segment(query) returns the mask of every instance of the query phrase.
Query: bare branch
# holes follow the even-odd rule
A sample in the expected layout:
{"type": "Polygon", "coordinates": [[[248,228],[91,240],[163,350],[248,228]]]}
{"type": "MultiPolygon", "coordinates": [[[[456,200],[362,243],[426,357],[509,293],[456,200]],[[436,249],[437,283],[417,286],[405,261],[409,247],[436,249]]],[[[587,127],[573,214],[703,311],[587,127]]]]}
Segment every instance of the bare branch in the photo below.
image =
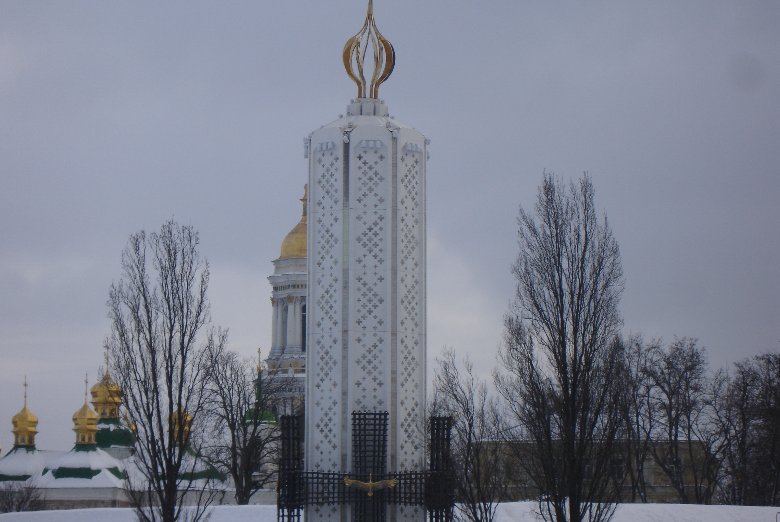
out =
{"type": "Polygon", "coordinates": [[[210,320],[207,292],[209,276],[208,264],[198,253],[198,234],[193,228],[168,221],[158,233],[147,234],[142,231],[131,236],[122,255],[123,278],[111,286],[108,302],[111,333],[105,342],[111,357],[112,372],[122,388],[128,415],[137,437],[133,461],[140,475],[130,478],[131,497],[141,520],[171,522],[180,518],[184,504],[194,502],[198,507],[189,510],[187,516],[193,520],[200,519],[215,493],[209,482],[217,475],[197,453],[205,397],[202,391],[209,369],[208,351],[225,339],[205,329],[210,320]]]}
{"type": "Polygon", "coordinates": [[[617,307],[623,288],[623,277],[619,249],[605,218],[599,220],[594,203],[594,188],[587,174],[567,188],[546,172],[533,214],[521,209],[518,221],[520,253],[513,268],[517,289],[513,306],[505,321],[505,344],[501,356],[503,370],[496,375],[496,383],[517,428],[507,434],[507,441],[540,497],[540,511],[547,520],[579,522],[585,519],[598,522],[609,520],[614,510],[616,487],[610,471],[614,444],[619,428],[619,391],[616,384],[621,358],[621,346],[613,341],[621,324],[617,307]]]}

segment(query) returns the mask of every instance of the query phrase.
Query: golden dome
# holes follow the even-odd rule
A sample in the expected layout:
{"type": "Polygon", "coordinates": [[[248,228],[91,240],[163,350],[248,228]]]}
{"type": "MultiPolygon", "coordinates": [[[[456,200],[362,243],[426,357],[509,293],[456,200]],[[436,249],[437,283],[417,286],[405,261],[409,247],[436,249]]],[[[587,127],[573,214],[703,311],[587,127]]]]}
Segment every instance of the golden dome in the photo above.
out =
{"type": "Polygon", "coordinates": [[[101,419],[119,419],[119,410],[122,400],[122,391],[120,386],[114,382],[108,370],[106,370],[101,380],[90,389],[90,394],[92,398],[92,404],[101,419]]]}
{"type": "Polygon", "coordinates": [[[290,231],[282,242],[280,259],[307,257],[307,211],[308,185],[305,185],[303,198],[301,200],[303,207],[302,216],[300,222],[290,231]]]}
{"type": "Polygon", "coordinates": [[[12,418],[13,432],[15,440],[15,446],[35,446],[35,436],[37,433],[38,417],[31,412],[28,408],[25,401],[23,409],[12,418]]]}
{"type": "Polygon", "coordinates": [[[12,432],[14,435],[14,446],[35,447],[35,436],[38,432],[37,427],[38,421],[38,417],[31,412],[27,406],[27,380],[25,375],[24,384],[24,401],[22,410],[12,417],[12,432]]]}
{"type": "Polygon", "coordinates": [[[76,444],[95,444],[95,435],[97,431],[98,415],[90,408],[85,398],[84,403],[81,408],[74,413],[72,418],[74,425],[73,430],[77,433],[76,444]]]}
{"type": "Polygon", "coordinates": [[[192,425],[193,418],[188,412],[184,411],[182,416],[182,410],[178,410],[172,415],[171,424],[171,429],[173,432],[173,437],[176,442],[180,444],[179,434],[180,430],[183,437],[183,442],[185,445],[188,443],[192,425]],[[183,417],[183,426],[180,426],[180,422],[183,417]]]}

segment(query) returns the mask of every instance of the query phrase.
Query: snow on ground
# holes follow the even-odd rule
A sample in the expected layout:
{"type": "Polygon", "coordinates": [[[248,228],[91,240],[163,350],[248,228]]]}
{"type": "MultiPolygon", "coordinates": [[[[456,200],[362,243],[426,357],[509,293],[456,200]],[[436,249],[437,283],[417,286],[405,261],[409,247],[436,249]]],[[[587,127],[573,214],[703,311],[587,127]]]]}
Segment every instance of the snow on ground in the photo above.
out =
{"type": "MultiPolygon", "coordinates": [[[[618,507],[612,522],[775,522],[776,513],[780,513],[780,507],[701,506],[697,505],[662,504],[626,504],[618,507]]],[[[100,508],[100,509],[49,511],[1,514],[0,522],[81,522],[85,520],[111,520],[111,522],[136,522],[132,509],[114,508],[100,508]]],[[[209,522],[276,522],[276,506],[220,506],[213,509],[209,522]]],[[[538,504],[530,502],[501,504],[498,510],[496,522],[535,522],[539,520],[535,513],[538,504]]]]}
{"type": "MultiPolygon", "coordinates": [[[[137,522],[133,509],[126,508],[96,508],[94,509],[82,509],[0,514],[0,522],[82,522],[86,520],[93,521],[128,522],[137,522]]],[[[213,509],[212,515],[208,518],[208,522],[276,522],[276,507],[269,505],[264,506],[220,506],[213,509]]]]}
{"type": "MultiPolygon", "coordinates": [[[[619,506],[611,522],[775,522],[775,516],[780,511],[780,507],[726,506],[714,506],[667,504],[624,504],[619,506]]],[[[497,512],[496,522],[534,522],[542,519],[535,514],[538,510],[538,504],[531,502],[518,502],[499,505],[497,512]]]]}

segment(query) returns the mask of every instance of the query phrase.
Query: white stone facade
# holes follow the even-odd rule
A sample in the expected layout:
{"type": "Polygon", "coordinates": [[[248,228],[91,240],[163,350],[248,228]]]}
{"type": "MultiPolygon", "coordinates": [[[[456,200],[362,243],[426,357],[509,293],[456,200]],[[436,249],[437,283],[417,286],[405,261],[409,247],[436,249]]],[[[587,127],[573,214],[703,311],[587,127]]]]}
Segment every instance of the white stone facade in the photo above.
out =
{"type": "Polygon", "coordinates": [[[281,258],[274,261],[274,274],[268,277],[273,289],[271,300],[273,313],[272,320],[272,340],[270,353],[267,362],[271,370],[275,372],[275,378],[287,380],[286,388],[276,413],[291,415],[299,413],[299,409],[303,403],[305,375],[306,341],[305,331],[307,295],[306,257],[301,258],[281,258]]]}
{"type": "MultiPolygon", "coordinates": [[[[310,309],[308,327],[305,466],[308,471],[351,471],[351,413],[355,411],[387,411],[389,415],[387,471],[424,470],[424,418],[426,363],[426,284],[425,185],[427,140],[421,133],[390,118],[383,101],[359,98],[348,107],[348,115],[311,133],[306,145],[309,168],[308,282],[310,309]]],[[[307,510],[307,520],[342,520],[348,515],[331,506],[307,510]]],[[[420,520],[421,510],[408,508],[390,513],[389,520],[420,520]]]]}

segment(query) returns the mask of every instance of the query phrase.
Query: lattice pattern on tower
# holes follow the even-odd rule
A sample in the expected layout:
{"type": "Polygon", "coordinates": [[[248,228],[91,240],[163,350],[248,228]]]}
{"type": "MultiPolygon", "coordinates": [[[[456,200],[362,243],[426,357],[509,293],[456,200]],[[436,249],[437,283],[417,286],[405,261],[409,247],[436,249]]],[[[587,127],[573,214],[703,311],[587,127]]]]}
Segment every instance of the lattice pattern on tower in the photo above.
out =
{"type": "Polygon", "coordinates": [[[399,165],[398,214],[398,244],[399,252],[398,283],[399,307],[398,314],[399,328],[398,332],[399,386],[399,408],[398,413],[400,430],[398,460],[399,470],[413,470],[419,465],[422,430],[418,423],[422,416],[422,405],[419,401],[421,382],[422,349],[423,335],[422,312],[418,303],[424,302],[422,235],[421,199],[423,199],[421,173],[422,151],[406,143],[401,149],[399,165]]]}
{"type": "Polygon", "coordinates": [[[312,395],[310,427],[319,434],[311,448],[310,465],[313,470],[334,471],[340,468],[341,343],[342,273],[341,259],[342,211],[341,159],[334,141],[319,143],[315,150],[314,183],[310,197],[314,198],[313,213],[310,218],[310,233],[314,241],[314,247],[310,255],[316,256],[313,260],[317,267],[316,277],[310,289],[311,298],[315,304],[310,312],[312,317],[311,347],[308,359],[316,364],[309,365],[310,385],[318,391],[312,395]]]}
{"type": "Polygon", "coordinates": [[[350,225],[353,242],[350,246],[350,285],[353,302],[351,308],[353,327],[350,340],[350,351],[358,354],[351,369],[351,385],[352,407],[356,410],[383,410],[388,408],[386,372],[388,345],[388,304],[386,300],[388,284],[388,257],[387,244],[388,186],[386,174],[388,159],[387,147],[383,141],[366,139],[358,142],[351,155],[351,165],[355,167],[356,179],[349,185],[355,189],[351,197],[352,215],[350,225]]]}

